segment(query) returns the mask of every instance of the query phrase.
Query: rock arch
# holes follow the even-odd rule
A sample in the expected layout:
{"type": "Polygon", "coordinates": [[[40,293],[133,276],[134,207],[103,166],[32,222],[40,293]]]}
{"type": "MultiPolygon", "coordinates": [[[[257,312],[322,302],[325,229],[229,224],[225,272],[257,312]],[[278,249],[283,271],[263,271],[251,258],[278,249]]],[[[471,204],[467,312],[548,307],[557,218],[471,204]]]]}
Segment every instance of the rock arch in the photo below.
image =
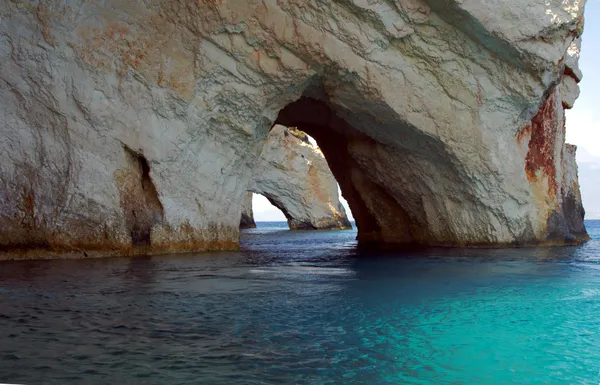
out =
{"type": "Polygon", "coordinates": [[[361,242],[463,246],[564,245],[586,240],[573,147],[565,145],[564,109],[573,106],[581,73],[577,67],[585,1],[575,0],[456,1],[416,0],[330,1],[226,1],[108,0],[101,2],[41,2],[37,8],[5,0],[0,15],[0,259],[68,255],[135,254],[138,247],[152,253],[238,248],[241,205],[273,122],[299,127],[316,139],[355,214],[361,242]],[[138,242],[131,237],[132,221],[121,201],[122,186],[141,179],[152,181],[152,199],[142,200],[147,216],[138,242]],[[124,146],[143,156],[141,173],[133,172],[131,158],[123,152],[124,146]]]}
{"type": "Polygon", "coordinates": [[[451,148],[447,139],[428,133],[399,119],[394,111],[379,106],[376,117],[341,108],[329,102],[327,92],[315,87],[298,100],[287,105],[279,114],[276,123],[296,126],[315,138],[323,152],[355,216],[359,241],[378,244],[456,246],[517,246],[521,245],[577,243],[587,238],[574,165],[574,147],[564,144],[564,108],[559,87],[553,87],[531,120],[515,137],[515,149],[521,148],[524,134],[530,137],[524,162],[528,185],[533,191],[524,191],[522,183],[515,185],[515,180],[501,175],[497,163],[495,172],[481,173],[478,169],[490,161],[483,152],[487,146],[478,137],[474,140],[463,137],[465,147],[451,148]],[[477,153],[478,159],[473,163],[473,153],[477,153]],[[352,125],[347,121],[356,122],[360,128],[352,125]]]}
{"type": "MultiPolygon", "coordinates": [[[[308,230],[317,229],[343,229],[351,227],[344,208],[339,200],[337,182],[328,167],[327,163],[320,150],[310,143],[305,133],[294,128],[288,128],[277,124],[271,129],[260,158],[252,171],[252,178],[247,190],[265,196],[272,204],[283,212],[287,219],[289,227],[293,230],[298,229],[308,230]]],[[[247,192],[242,213],[242,222],[249,211],[246,207],[251,201],[247,192]]]]}

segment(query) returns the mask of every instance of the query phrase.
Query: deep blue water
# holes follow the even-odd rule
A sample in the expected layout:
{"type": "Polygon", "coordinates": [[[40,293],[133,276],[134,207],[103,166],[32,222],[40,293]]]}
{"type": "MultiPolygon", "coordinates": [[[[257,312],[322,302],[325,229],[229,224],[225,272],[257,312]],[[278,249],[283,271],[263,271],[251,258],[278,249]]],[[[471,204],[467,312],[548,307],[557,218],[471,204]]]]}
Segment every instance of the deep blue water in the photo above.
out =
{"type": "Polygon", "coordinates": [[[600,380],[600,221],[586,222],[593,240],[581,247],[491,250],[432,250],[409,253],[375,253],[356,250],[355,231],[287,231],[286,224],[263,224],[242,234],[242,252],[77,261],[8,262],[0,264],[0,382],[31,384],[505,384],[598,384],[600,380]]]}

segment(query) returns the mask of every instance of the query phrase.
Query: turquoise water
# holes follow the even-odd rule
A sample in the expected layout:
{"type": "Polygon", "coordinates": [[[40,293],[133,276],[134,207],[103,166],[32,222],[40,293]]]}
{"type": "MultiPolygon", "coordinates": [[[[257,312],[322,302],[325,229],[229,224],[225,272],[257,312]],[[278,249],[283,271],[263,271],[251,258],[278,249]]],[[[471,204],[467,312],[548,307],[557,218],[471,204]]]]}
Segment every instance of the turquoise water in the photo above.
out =
{"type": "Polygon", "coordinates": [[[451,250],[437,249],[408,253],[377,253],[356,250],[355,231],[290,232],[280,223],[263,224],[243,234],[242,252],[87,261],[51,261],[0,263],[0,382],[35,384],[400,384],[594,384],[600,383],[600,221],[587,221],[588,231],[596,239],[580,247],[494,250],[451,250]]]}

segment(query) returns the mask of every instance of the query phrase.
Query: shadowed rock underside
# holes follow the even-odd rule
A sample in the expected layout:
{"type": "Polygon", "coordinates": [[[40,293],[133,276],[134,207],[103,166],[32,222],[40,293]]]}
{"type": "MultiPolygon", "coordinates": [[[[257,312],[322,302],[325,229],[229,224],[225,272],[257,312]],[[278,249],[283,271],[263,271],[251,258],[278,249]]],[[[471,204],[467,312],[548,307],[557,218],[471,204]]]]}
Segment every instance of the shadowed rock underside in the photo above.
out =
{"type": "Polygon", "coordinates": [[[245,196],[242,208],[240,223],[240,229],[256,228],[256,224],[254,220],[253,208],[252,204],[253,192],[248,191],[245,196]]]}

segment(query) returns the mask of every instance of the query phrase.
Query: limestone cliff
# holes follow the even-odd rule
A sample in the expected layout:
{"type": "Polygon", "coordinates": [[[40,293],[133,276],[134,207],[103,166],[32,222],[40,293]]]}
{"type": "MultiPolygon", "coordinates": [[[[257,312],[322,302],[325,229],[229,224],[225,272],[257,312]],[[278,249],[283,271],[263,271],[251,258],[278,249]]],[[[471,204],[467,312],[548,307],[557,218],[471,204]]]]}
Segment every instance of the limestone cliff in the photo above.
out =
{"type": "Polygon", "coordinates": [[[253,209],[252,204],[253,192],[247,191],[243,203],[241,216],[240,223],[240,229],[256,228],[256,224],[254,220],[253,209]]]}
{"type": "Polygon", "coordinates": [[[82,256],[237,248],[242,202],[272,123],[297,127],[315,138],[355,215],[360,242],[462,246],[553,244],[575,243],[586,239],[572,150],[564,145],[564,109],[573,105],[581,75],[577,63],[585,0],[517,0],[510,2],[475,0],[357,0],[322,2],[315,0],[218,0],[129,0],[83,1],[0,0],[0,246],[6,258],[51,255],[82,256]]]}
{"type": "Polygon", "coordinates": [[[321,151],[310,143],[305,133],[295,129],[276,125],[271,131],[261,155],[253,170],[249,190],[264,196],[286,216],[290,229],[339,229],[352,228],[339,198],[337,182],[329,169],[326,161],[321,151]]]}

